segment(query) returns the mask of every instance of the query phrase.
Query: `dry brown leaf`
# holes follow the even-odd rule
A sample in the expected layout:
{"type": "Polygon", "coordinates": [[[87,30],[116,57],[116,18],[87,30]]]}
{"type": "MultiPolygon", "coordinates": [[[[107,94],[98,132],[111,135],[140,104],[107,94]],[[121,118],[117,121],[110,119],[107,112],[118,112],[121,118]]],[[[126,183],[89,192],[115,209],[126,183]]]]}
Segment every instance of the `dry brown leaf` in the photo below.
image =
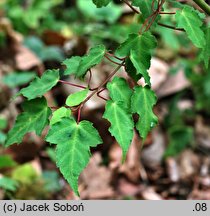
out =
{"type": "MultiPolygon", "coordinates": [[[[157,58],[152,58],[151,62],[151,66],[148,72],[151,78],[151,85],[153,90],[156,91],[160,88],[163,83],[167,78],[168,72],[169,67],[168,66],[165,62],[157,58]]],[[[145,85],[144,79],[140,79],[138,82],[139,85],[145,85]]]]}
{"type": "Polygon", "coordinates": [[[142,189],[141,185],[137,184],[134,184],[129,182],[123,178],[119,179],[118,189],[120,194],[120,195],[125,196],[136,196],[142,189]]]}
{"type": "Polygon", "coordinates": [[[210,149],[210,129],[209,125],[208,125],[204,123],[204,119],[200,116],[197,116],[195,125],[196,137],[197,142],[195,142],[199,145],[198,146],[205,148],[210,149]]]}
{"type": "Polygon", "coordinates": [[[143,199],[148,200],[163,200],[163,198],[156,192],[155,191],[153,187],[148,187],[143,191],[141,193],[141,197],[142,195],[143,199]]]}
{"type": "Polygon", "coordinates": [[[103,161],[102,160],[100,153],[95,153],[90,160],[90,161],[88,165],[81,175],[80,179],[83,185],[84,185],[84,189],[82,190],[80,195],[82,200],[83,199],[100,199],[111,198],[114,196],[114,192],[112,186],[111,187],[112,174],[109,168],[106,167],[99,164],[103,161]]]}
{"type": "Polygon", "coordinates": [[[123,165],[121,162],[122,160],[122,151],[119,145],[116,143],[112,146],[109,153],[110,161],[109,167],[112,169],[116,169],[118,173],[123,173],[129,180],[133,182],[137,182],[138,181],[140,177],[140,173],[141,169],[143,169],[140,164],[140,153],[141,141],[139,137],[135,131],[135,134],[130,147],[128,151],[126,160],[123,165]]]}
{"type": "Polygon", "coordinates": [[[29,70],[34,67],[39,66],[41,63],[37,56],[31,51],[27,48],[21,45],[20,45],[17,50],[17,53],[15,57],[16,65],[17,69],[22,70],[29,70]]]}
{"type": "Polygon", "coordinates": [[[143,163],[146,167],[153,168],[157,166],[161,163],[163,155],[165,151],[165,142],[164,137],[160,129],[156,128],[153,130],[152,131],[152,144],[149,145],[144,148],[143,149],[141,154],[141,158],[143,163]]]}
{"type": "Polygon", "coordinates": [[[190,83],[185,76],[184,72],[181,70],[174,75],[168,75],[168,77],[165,81],[160,87],[161,88],[157,89],[156,93],[159,98],[167,96],[173,94],[182,90],[185,89],[190,86],[190,83]]]}

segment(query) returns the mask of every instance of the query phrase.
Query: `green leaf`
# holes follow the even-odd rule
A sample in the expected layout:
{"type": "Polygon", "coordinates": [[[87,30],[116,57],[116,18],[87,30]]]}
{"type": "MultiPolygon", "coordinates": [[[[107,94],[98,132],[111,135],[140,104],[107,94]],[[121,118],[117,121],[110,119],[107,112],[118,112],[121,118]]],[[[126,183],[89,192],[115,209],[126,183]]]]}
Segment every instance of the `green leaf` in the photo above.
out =
{"type": "Polygon", "coordinates": [[[90,89],[86,89],[81,91],[80,91],[69,95],[66,100],[66,105],[69,106],[76,106],[80,104],[80,103],[84,101],[88,94],[89,90],[90,89]]]}
{"type": "Polygon", "coordinates": [[[204,60],[204,62],[206,69],[208,69],[210,60],[210,27],[209,27],[207,28],[206,28],[205,32],[206,44],[202,50],[200,58],[204,60]]]}
{"type": "Polygon", "coordinates": [[[122,149],[123,155],[123,161],[125,160],[127,152],[131,143],[134,133],[133,129],[134,125],[132,117],[132,115],[128,110],[126,105],[122,102],[113,102],[112,100],[108,100],[110,101],[107,101],[103,118],[107,119],[111,124],[111,126],[109,130],[113,137],[114,136],[117,142],[118,142],[122,149]]]}
{"type": "Polygon", "coordinates": [[[35,73],[33,72],[23,72],[21,73],[14,73],[7,75],[3,77],[3,82],[8,86],[11,88],[12,88],[23,85],[29,82],[35,77],[35,73]]]}
{"type": "Polygon", "coordinates": [[[23,184],[30,184],[35,183],[33,182],[37,179],[38,175],[37,171],[35,169],[32,165],[31,163],[26,163],[24,164],[19,166],[14,169],[12,173],[12,179],[13,179],[23,184]]]}
{"type": "Polygon", "coordinates": [[[102,141],[96,129],[93,127],[91,122],[85,121],[81,121],[78,125],[74,119],[68,118],[62,118],[61,121],[51,126],[51,127],[45,140],[53,144],[57,144],[56,147],[56,151],[57,165],[65,178],[71,186],[74,192],[79,196],[78,187],[78,178],[80,174],[87,165],[89,161],[91,155],[90,151],[90,147],[95,147],[102,142],[102,141]]]}
{"type": "Polygon", "coordinates": [[[101,62],[104,56],[106,50],[105,49],[104,45],[98,45],[97,47],[91,48],[88,54],[82,57],[77,57],[79,56],[73,57],[64,61],[63,64],[66,65],[67,69],[65,70],[64,74],[67,75],[73,74],[78,77],[83,77],[89,69],[98,64],[101,62]]]}
{"type": "Polygon", "coordinates": [[[153,0],[133,0],[132,3],[133,6],[139,7],[140,10],[142,14],[142,17],[145,19],[149,17],[153,12],[152,7],[153,0]]]}
{"type": "MultiPolygon", "coordinates": [[[[157,1],[158,0],[133,0],[132,3],[133,6],[139,7],[141,13],[142,19],[143,17],[142,23],[144,23],[144,22],[148,17],[149,19],[149,16],[153,14],[153,10],[152,5],[154,6],[154,10],[156,10],[158,6],[157,1]]],[[[152,28],[152,26],[156,26],[159,19],[161,18],[160,15],[157,15],[157,16],[152,24],[153,25],[149,28],[152,28]]]]}
{"type": "Polygon", "coordinates": [[[149,69],[150,65],[151,57],[153,49],[155,48],[157,44],[155,38],[150,32],[146,32],[141,35],[137,34],[130,34],[128,38],[125,42],[121,44],[121,46],[117,49],[116,54],[120,56],[129,56],[133,64],[137,71],[137,74],[141,74],[144,78],[146,83],[151,86],[150,82],[150,78],[147,70],[149,69]]]}
{"type": "Polygon", "coordinates": [[[64,117],[70,117],[71,113],[71,110],[64,107],[62,107],[60,108],[53,112],[53,113],[52,117],[50,121],[50,125],[52,125],[58,122],[64,117]]]}
{"type": "Polygon", "coordinates": [[[1,155],[0,158],[0,169],[5,168],[13,167],[17,165],[17,164],[12,158],[10,155],[1,155]]]}
{"type": "Polygon", "coordinates": [[[18,182],[10,178],[6,177],[0,177],[0,188],[3,188],[5,190],[12,191],[16,191],[18,186],[18,182]]]}
{"type": "Polygon", "coordinates": [[[132,91],[128,85],[128,84],[124,78],[115,77],[112,81],[108,83],[107,88],[108,89],[110,93],[110,97],[111,97],[113,101],[118,102],[122,102],[129,108],[130,108],[130,104],[131,100],[132,91]]]}
{"type": "Polygon", "coordinates": [[[202,31],[201,27],[203,24],[202,18],[199,15],[195,9],[189,6],[185,6],[182,10],[179,10],[177,11],[175,16],[178,28],[184,28],[189,38],[197,48],[203,48],[205,45],[205,38],[203,30],[202,31]]]}
{"type": "Polygon", "coordinates": [[[153,113],[153,107],[156,103],[157,100],[155,94],[149,87],[150,86],[141,87],[143,86],[137,86],[139,87],[135,87],[131,102],[132,104],[132,109],[133,113],[138,113],[140,118],[139,119],[136,125],[136,127],[140,134],[143,139],[144,140],[152,128],[155,127],[158,121],[158,120],[157,116],[153,113]]]}
{"type": "Polygon", "coordinates": [[[23,107],[24,112],[19,115],[18,116],[14,125],[12,129],[9,131],[7,139],[5,145],[7,147],[15,143],[20,143],[22,140],[25,134],[29,132],[34,132],[38,135],[41,135],[42,132],[45,127],[48,123],[48,119],[51,114],[51,110],[48,108],[47,103],[45,98],[39,98],[37,99],[36,99],[24,102],[22,107],[23,107]]]}
{"type": "Polygon", "coordinates": [[[115,3],[111,2],[106,7],[98,8],[95,5],[92,1],[93,0],[77,0],[77,6],[86,19],[87,17],[91,22],[92,20],[99,21],[105,21],[111,24],[114,24],[121,15],[123,11],[123,10],[122,6],[114,4],[115,3]]]}
{"type": "Polygon", "coordinates": [[[129,58],[126,58],[125,65],[126,70],[127,74],[137,82],[138,80],[139,82],[139,78],[140,80],[142,76],[141,74],[137,74],[136,68],[135,68],[133,64],[129,58]]]}
{"type": "Polygon", "coordinates": [[[105,6],[106,6],[113,0],[92,0],[95,5],[99,8],[105,6]]]}
{"type": "Polygon", "coordinates": [[[0,131],[0,144],[4,144],[6,139],[6,135],[0,131]]]}
{"type": "Polygon", "coordinates": [[[175,126],[169,129],[169,145],[168,145],[166,150],[164,154],[164,156],[165,158],[171,156],[175,156],[183,151],[187,146],[193,139],[193,128],[184,126],[175,126]]]}
{"type": "Polygon", "coordinates": [[[34,98],[43,96],[46,92],[50,90],[56,85],[59,80],[59,71],[57,70],[48,70],[40,77],[42,78],[37,77],[32,81],[28,87],[22,89],[19,93],[28,98],[29,100],[34,99],[34,98]]]}
{"type": "Polygon", "coordinates": [[[64,55],[62,49],[56,46],[46,46],[42,41],[40,38],[33,36],[29,36],[24,39],[24,45],[34,52],[41,60],[42,61],[51,61],[49,60],[59,61],[59,62],[64,60],[64,55]]]}
{"type": "Polygon", "coordinates": [[[63,61],[63,64],[66,65],[66,70],[64,71],[64,75],[76,74],[78,70],[80,63],[82,59],[82,57],[78,56],[74,56],[74,57],[69,58],[71,59],[67,59],[63,61]]]}
{"type": "Polygon", "coordinates": [[[0,115],[0,130],[5,129],[7,126],[7,121],[4,117],[3,119],[0,115]]]}

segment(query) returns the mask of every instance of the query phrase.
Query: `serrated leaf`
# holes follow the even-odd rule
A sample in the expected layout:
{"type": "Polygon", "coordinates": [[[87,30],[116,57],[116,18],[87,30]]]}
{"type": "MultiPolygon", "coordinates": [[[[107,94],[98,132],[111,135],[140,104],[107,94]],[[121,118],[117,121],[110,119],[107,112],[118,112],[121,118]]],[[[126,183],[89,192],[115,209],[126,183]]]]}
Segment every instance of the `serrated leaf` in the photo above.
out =
{"type": "Polygon", "coordinates": [[[193,8],[189,6],[185,6],[182,10],[179,10],[177,11],[175,16],[178,28],[184,28],[189,38],[197,48],[203,48],[205,45],[205,38],[203,30],[202,31],[201,27],[203,24],[202,18],[201,17],[194,8],[193,8]]]}
{"type": "Polygon", "coordinates": [[[141,87],[143,86],[137,86],[139,87],[135,87],[133,96],[132,97],[131,101],[132,105],[132,109],[133,113],[137,113],[139,115],[139,119],[136,125],[136,127],[140,134],[143,139],[144,140],[152,128],[155,127],[158,121],[158,120],[157,116],[153,113],[153,107],[156,103],[157,99],[154,92],[148,87],[150,86],[141,87]]]}
{"type": "Polygon", "coordinates": [[[141,35],[137,34],[130,34],[128,38],[125,42],[121,44],[121,46],[117,49],[116,54],[120,56],[129,56],[133,64],[137,71],[137,74],[141,74],[144,78],[146,83],[151,86],[150,82],[150,78],[147,70],[149,69],[150,65],[151,57],[153,49],[156,47],[157,43],[155,38],[150,32],[146,32],[141,35]]]}
{"type": "Polygon", "coordinates": [[[98,8],[103,7],[108,5],[112,0],[92,0],[93,2],[98,8]]]}
{"type": "Polygon", "coordinates": [[[51,114],[51,110],[48,108],[47,103],[45,98],[39,98],[37,99],[36,99],[24,102],[22,106],[24,112],[17,116],[16,122],[15,123],[12,129],[9,131],[8,136],[6,140],[5,146],[7,147],[11,145],[12,144],[17,143],[19,144],[22,140],[25,134],[30,132],[34,132],[38,135],[41,135],[42,132],[45,127],[48,123],[48,119],[51,114]]]}
{"type": "Polygon", "coordinates": [[[80,104],[80,103],[84,101],[88,94],[89,90],[90,89],[86,89],[81,91],[80,91],[69,95],[66,100],[66,105],[69,106],[76,106],[80,104]]]}
{"type": "Polygon", "coordinates": [[[111,97],[113,101],[120,102],[120,101],[124,103],[128,108],[130,108],[130,104],[131,100],[132,91],[129,86],[125,79],[124,78],[116,77],[112,80],[112,81],[108,83],[107,88],[108,89],[110,93],[110,97],[111,97]]]}
{"type": "Polygon", "coordinates": [[[52,125],[58,122],[64,117],[70,117],[71,113],[71,110],[64,107],[59,108],[58,110],[54,111],[52,117],[50,121],[50,125],[52,125]]]}
{"type": "Polygon", "coordinates": [[[65,66],[66,64],[66,70],[64,71],[64,75],[68,75],[77,73],[82,57],[78,56],[73,56],[75,57],[72,57],[69,59],[64,60],[63,63],[65,66]]]}
{"type": "Polygon", "coordinates": [[[71,186],[74,192],[79,196],[78,187],[78,178],[80,174],[87,165],[89,161],[91,155],[90,151],[90,147],[95,147],[102,142],[102,141],[96,129],[93,127],[91,122],[85,121],[81,121],[78,125],[74,119],[68,118],[62,118],[61,121],[51,126],[51,127],[45,140],[53,144],[57,144],[56,147],[56,153],[57,165],[65,178],[71,186]]]}
{"type": "Polygon", "coordinates": [[[56,85],[59,80],[59,71],[57,70],[48,70],[40,77],[42,78],[37,77],[32,81],[28,87],[22,89],[19,93],[20,94],[21,94],[30,100],[35,98],[43,96],[46,92],[50,90],[56,85]]]}
{"type": "Polygon", "coordinates": [[[201,56],[201,58],[204,62],[206,69],[208,69],[210,60],[210,27],[209,27],[207,28],[206,28],[205,32],[205,36],[206,44],[202,50],[201,54],[200,58],[201,56]]]}
{"type": "Polygon", "coordinates": [[[98,64],[101,62],[104,56],[105,52],[105,47],[102,45],[98,45],[97,47],[91,48],[88,54],[82,57],[77,57],[79,56],[73,57],[64,61],[63,64],[66,65],[67,68],[64,73],[66,75],[74,74],[77,77],[83,77],[89,69],[98,64]]]}
{"type": "Polygon", "coordinates": [[[142,17],[145,19],[151,15],[153,13],[152,8],[152,3],[155,1],[151,0],[133,0],[132,3],[133,6],[139,7],[140,10],[142,14],[142,17]]]}
{"type": "Polygon", "coordinates": [[[131,58],[126,58],[125,65],[126,70],[127,74],[137,82],[140,78],[141,80],[142,75],[141,74],[137,74],[136,68],[134,66],[130,59],[131,58]]]}
{"type": "Polygon", "coordinates": [[[133,129],[134,125],[131,113],[129,112],[127,108],[123,102],[113,102],[112,100],[108,100],[110,101],[107,101],[103,118],[107,119],[111,124],[109,130],[113,137],[114,136],[117,142],[118,142],[122,149],[123,155],[123,161],[125,160],[127,152],[131,143],[134,133],[133,129]]]}

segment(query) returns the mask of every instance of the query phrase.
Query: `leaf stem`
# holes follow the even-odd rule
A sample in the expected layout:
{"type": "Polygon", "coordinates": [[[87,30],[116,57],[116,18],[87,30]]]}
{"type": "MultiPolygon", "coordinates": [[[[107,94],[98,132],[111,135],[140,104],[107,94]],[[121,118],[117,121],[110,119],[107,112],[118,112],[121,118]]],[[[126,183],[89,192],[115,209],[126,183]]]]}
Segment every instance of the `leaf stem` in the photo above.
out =
{"type": "Polygon", "coordinates": [[[101,88],[113,77],[124,64],[125,60],[114,70],[114,71],[110,73],[108,77],[92,92],[81,104],[82,105],[83,105],[92,97],[99,92],[100,92],[101,88]]]}
{"type": "Polygon", "coordinates": [[[128,0],[123,0],[123,1],[127,6],[128,4],[128,8],[129,6],[135,13],[139,14],[140,12],[133,7],[130,3],[131,2],[126,1],[128,0]]]}
{"type": "Polygon", "coordinates": [[[171,29],[185,32],[185,30],[181,28],[176,28],[176,27],[165,24],[158,22],[158,25],[164,27],[171,29]]]}
{"type": "Polygon", "coordinates": [[[104,91],[106,88],[104,88],[100,90],[97,94],[98,97],[106,101],[108,100],[104,97],[99,94],[104,91]]]}
{"type": "Polygon", "coordinates": [[[159,14],[164,15],[168,14],[169,15],[173,15],[177,13],[175,12],[159,12],[159,14]]]}
{"type": "Polygon", "coordinates": [[[106,55],[108,55],[117,59],[121,61],[125,60],[125,57],[121,58],[118,57],[111,53],[107,52],[106,51],[106,55]]]}
{"type": "Polygon", "coordinates": [[[106,54],[105,57],[105,58],[111,62],[117,65],[120,65],[120,63],[118,63],[109,58],[106,54]]]}
{"type": "Polygon", "coordinates": [[[210,15],[210,6],[203,0],[193,0],[206,14],[210,15]]]}
{"type": "Polygon", "coordinates": [[[84,89],[88,88],[86,87],[81,85],[73,84],[73,83],[61,80],[59,80],[59,82],[65,84],[76,87],[84,89]]]}

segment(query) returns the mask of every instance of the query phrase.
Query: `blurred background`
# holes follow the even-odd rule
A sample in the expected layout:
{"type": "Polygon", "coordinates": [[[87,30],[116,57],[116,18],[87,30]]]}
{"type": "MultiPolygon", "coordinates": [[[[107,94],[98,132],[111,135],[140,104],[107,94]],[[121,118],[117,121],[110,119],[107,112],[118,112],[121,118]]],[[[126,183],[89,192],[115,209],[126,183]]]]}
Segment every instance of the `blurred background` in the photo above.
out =
{"type": "MultiPolygon", "coordinates": [[[[81,194],[81,199],[132,199],[156,200],[167,199],[210,199],[210,68],[204,71],[204,65],[199,60],[200,51],[195,48],[183,32],[171,30],[159,26],[153,31],[158,41],[158,46],[154,54],[149,72],[151,76],[152,87],[158,96],[158,102],[155,108],[155,112],[159,119],[159,124],[149,135],[143,147],[142,142],[137,132],[133,140],[125,163],[121,165],[121,150],[116,142],[108,132],[109,123],[102,118],[105,102],[96,96],[86,105],[82,113],[82,119],[90,120],[99,131],[104,143],[92,151],[93,155],[89,164],[80,177],[79,190],[81,194]]],[[[11,99],[21,88],[26,86],[37,75],[41,75],[46,69],[63,68],[61,62],[65,59],[75,55],[82,56],[93,46],[97,44],[104,44],[108,50],[113,51],[126,39],[129,33],[135,33],[139,31],[141,23],[141,17],[134,14],[128,6],[117,0],[110,4],[106,8],[97,9],[91,0],[0,0],[0,199],[78,199],[73,193],[70,187],[63,178],[55,164],[55,158],[54,147],[43,141],[46,130],[41,138],[32,133],[26,135],[21,145],[14,145],[8,148],[3,148],[7,133],[14,123],[17,114],[21,112],[21,104],[24,98],[11,99]]],[[[62,106],[65,102],[66,97],[73,92],[78,91],[77,88],[59,84],[51,91],[45,95],[50,106],[62,106]]],[[[91,83],[93,87],[105,79],[115,66],[105,59],[101,64],[93,69],[93,77],[91,83]]],[[[161,19],[162,23],[175,26],[174,17],[170,15],[164,15],[161,19]]],[[[65,80],[78,84],[87,85],[86,81],[75,80],[74,77],[64,77],[65,80]]],[[[125,71],[120,71],[118,75],[130,80],[125,71]]],[[[168,2],[165,6],[166,11],[175,11],[168,2]]],[[[107,91],[103,96],[108,97],[107,91]]]]}

